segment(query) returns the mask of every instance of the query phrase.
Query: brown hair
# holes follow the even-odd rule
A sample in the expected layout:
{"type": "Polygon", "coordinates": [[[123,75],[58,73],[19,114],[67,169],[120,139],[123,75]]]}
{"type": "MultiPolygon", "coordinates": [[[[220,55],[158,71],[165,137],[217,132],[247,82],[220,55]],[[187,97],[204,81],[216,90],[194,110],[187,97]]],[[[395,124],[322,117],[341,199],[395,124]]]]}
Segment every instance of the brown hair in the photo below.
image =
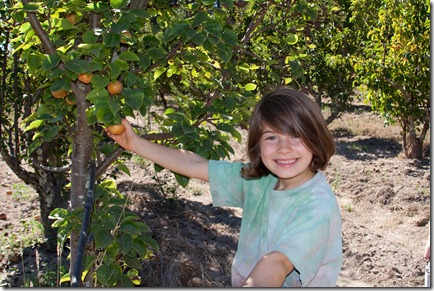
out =
{"type": "Polygon", "coordinates": [[[241,173],[244,178],[258,178],[269,174],[270,173],[263,163],[260,156],[260,139],[263,133],[264,124],[268,126],[279,133],[292,135],[300,138],[308,150],[312,152],[313,156],[311,164],[311,170],[315,172],[326,169],[330,159],[335,151],[335,146],[333,137],[327,126],[320,109],[315,102],[305,94],[293,89],[285,87],[280,87],[275,90],[264,95],[256,106],[251,117],[248,130],[247,149],[247,154],[251,164],[242,168],[241,173]]]}

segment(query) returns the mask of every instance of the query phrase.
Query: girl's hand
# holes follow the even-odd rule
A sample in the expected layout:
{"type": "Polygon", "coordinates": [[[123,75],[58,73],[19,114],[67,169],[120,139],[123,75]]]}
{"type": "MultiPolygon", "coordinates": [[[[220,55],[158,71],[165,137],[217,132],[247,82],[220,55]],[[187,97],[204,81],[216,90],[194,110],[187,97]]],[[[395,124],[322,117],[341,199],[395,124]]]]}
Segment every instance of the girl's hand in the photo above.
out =
{"type": "Polygon", "coordinates": [[[122,119],[122,124],[125,128],[125,129],[122,133],[118,134],[114,134],[109,131],[106,127],[105,130],[106,134],[122,147],[127,150],[132,150],[133,147],[138,136],[131,125],[126,119],[122,119]]]}

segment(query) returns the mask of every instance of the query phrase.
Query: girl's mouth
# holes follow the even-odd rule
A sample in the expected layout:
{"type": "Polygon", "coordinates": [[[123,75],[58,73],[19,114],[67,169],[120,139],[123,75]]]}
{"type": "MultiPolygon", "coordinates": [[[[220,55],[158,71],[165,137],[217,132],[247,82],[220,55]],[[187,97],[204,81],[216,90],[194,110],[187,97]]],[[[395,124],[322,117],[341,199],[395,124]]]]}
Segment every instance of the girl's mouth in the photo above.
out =
{"type": "Polygon", "coordinates": [[[279,165],[285,166],[293,164],[298,160],[296,159],[288,159],[282,160],[278,159],[274,161],[279,165]]]}

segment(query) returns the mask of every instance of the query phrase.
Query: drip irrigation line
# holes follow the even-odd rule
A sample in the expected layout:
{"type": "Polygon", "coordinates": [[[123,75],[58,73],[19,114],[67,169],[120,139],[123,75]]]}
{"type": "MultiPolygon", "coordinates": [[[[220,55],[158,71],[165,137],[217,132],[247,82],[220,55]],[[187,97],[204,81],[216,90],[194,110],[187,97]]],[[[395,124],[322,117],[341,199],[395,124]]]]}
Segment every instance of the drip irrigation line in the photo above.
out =
{"type": "Polygon", "coordinates": [[[71,287],[79,287],[81,281],[83,261],[84,256],[85,252],[85,247],[88,240],[91,217],[91,215],[93,208],[93,203],[95,183],[95,178],[96,168],[95,161],[92,160],[90,164],[90,175],[88,185],[88,189],[85,202],[84,209],[84,215],[79,240],[76,258],[71,278],[71,287]]]}

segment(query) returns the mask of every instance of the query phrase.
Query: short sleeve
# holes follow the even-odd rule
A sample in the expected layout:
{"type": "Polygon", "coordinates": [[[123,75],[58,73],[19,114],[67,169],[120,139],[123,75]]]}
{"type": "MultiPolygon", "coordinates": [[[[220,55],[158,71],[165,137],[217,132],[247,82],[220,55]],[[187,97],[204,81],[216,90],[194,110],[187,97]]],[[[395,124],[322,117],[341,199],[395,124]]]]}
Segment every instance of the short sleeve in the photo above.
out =
{"type": "Polygon", "coordinates": [[[242,207],[244,202],[243,181],[241,174],[241,168],[245,165],[240,162],[233,162],[210,160],[208,165],[209,181],[210,190],[213,201],[213,206],[242,207]]]}

